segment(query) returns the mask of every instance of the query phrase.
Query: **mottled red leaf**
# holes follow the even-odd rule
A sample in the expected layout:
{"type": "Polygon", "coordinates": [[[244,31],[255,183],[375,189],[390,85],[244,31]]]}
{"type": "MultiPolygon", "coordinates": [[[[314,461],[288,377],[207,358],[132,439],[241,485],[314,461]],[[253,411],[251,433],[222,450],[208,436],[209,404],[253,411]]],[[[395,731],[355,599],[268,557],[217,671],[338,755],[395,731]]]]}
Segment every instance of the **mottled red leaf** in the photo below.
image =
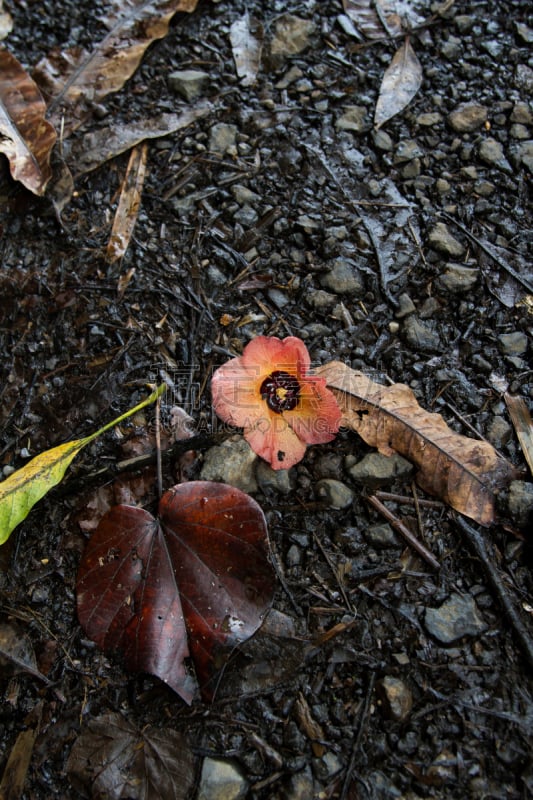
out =
{"type": "Polygon", "coordinates": [[[120,651],[128,669],[148,672],[161,678],[187,702],[191,702],[196,688],[195,677],[186,667],[185,660],[190,654],[203,697],[212,697],[220,671],[232,650],[256,631],[271,604],[274,588],[274,577],[269,561],[266,523],[261,509],[253,499],[236,488],[217,483],[199,481],[177,485],[165,493],[160,502],[158,520],[141,508],[123,505],[115,506],[103,517],[84,554],[78,575],[77,596],[79,619],[88,636],[107,652],[120,651]]]}

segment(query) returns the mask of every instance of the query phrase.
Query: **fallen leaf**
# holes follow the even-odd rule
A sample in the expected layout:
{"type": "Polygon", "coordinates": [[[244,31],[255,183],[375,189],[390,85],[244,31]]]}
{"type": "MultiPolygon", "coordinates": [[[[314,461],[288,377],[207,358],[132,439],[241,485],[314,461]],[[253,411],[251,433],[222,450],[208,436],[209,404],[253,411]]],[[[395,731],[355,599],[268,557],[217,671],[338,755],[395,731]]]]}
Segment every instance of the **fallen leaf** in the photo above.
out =
{"type": "Polygon", "coordinates": [[[4,10],[2,0],[0,0],[0,40],[6,38],[13,28],[13,20],[11,16],[8,12],[4,10]]]}
{"type": "Polygon", "coordinates": [[[14,56],[4,48],[0,48],[0,151],[7,156],[13,178],[21,183],[33,193],[40,196],[44,194],[47,184],[51,177],[50,155],[57,137],[53,126],[44,119],[46,106],[37,86],[14,56]]]}
{"type": "Polygon", "coordinates": [[[384,74],[374,116],[374,125],[378,128],[405,108],[417,93],[422,83],[422,67],[407,37],[404,42],[396,52],[389,66],[384,74]]]}
{"type": "Polygon", "coordinates": [[[49,679],[38,670],[33,646],[29,638],[18,628],[7,622],[0,622],[0,667],[4,667],[8,663],[13,673],[26,672],[47,684],[50,684],[49,679]]]}
{"type": "Polygon", "coordinates": [[[263,512],[253,499],[236,488],[214,482],[195,481],[174,486],[161,497],[158,520],[141,508],[122,505],[114,507],[103,517],[82,558],[77,579],[77,603],[80,622],[87,635],[106,652],[120,651],[127,669],[151,673],[167,683],[189,704],[196,692],[196,680],[186,669],[185,658],[191,656],[202,694],[209,700],[213,695],[218,676],[232,650],[257,630],[270,606],[274,590],[274,579],[267,552],[267,531],[263,512]]]}
{"type": "Polygon", "coordinates": [[[193,790],[195,779],[195,758],[182,734],[175,730],[167,728],[157,729],[149,725],[139,729],[120,713],[108,713],[90,720],[85,731],[76,739],[70,753],[66,767],[69,778],[74,788],[84,797],[88,791],[91,797],[136,800],[188,800],[193,790]]]}
{"type": "Polygon", "coordinates": [[[120,4],[115,2],[107,15],[98,18],[110,31],[90,53],[79,46],[67,50],[57,48],[37,64],[33,74],[48,102],[48,117],[58,130],[61,125],[63,139],[67,137],[82,124],[91,113],[93,108],[108,95],[119,90],[135,71],[145,51],[153,41],[162,38],[167,34],[170,21],[177,12],[193,12],[198,0],[121,0],[120,4]]]}
{"type": "Polygon", "coordinates": [[[128,150],[145,140],[167,136],[190,125],[197,120],[209,114],[212,110],[212,106],[204,101],[179,113],[164,113],[158,116],[123,126],[114,124],[108,128],[100,128],[66,143],[64,148],[65,158],[76,178],[97,168],[107,161],[128,150]]]}
{"type": "Polygon", "coordinates": [[[533,422],[527,405],[525,399],[519,396],[515,396],[505,392],[504,397],[515,431],[531,473],[533,476],[533,422]]]}
{"type": "Polygon", "coordinates": [[[25,465],[0,483],[0,545],[4,543],[17,525],[25,519],[31,509],[47,492],[61,481],[69,465],[80,451],[88,444],[103,433],[154,401],[164,392],[166,387],[162,385],[138,405],[89,436],[59,445],[36,456],[25,465]]]}
{"type": "Polygon", "coordinates": [[[255,20],[251,20],[249,14],[245,13],[243,17],[236,20],[230,27],[230,40],[237,73],[243,86],[249,86],[255,82],[261,61],[263,34],[263,26],[255,20]]]}
{"type": "Polygon", "coordinates": [[[509,482],[515,475],[514,467],[499,455],[489,443],[460,435],[451,430],[440,415],[428,412],[420,407],[411,389],[403,384],[384,386],[376,383],[363,373],[355,371],[340,362],[332,362],[316,369],[315,373],[326,379],[327,385],[332,389],[343,412],[341,424],[358,433],[367,443],[386,455],[398,452],[418,467],[417,481],[423,490],[445,501],[456,510],[486,526],[493,522],[495,491],[509,482]]]}
{"type": "MultiPolygon", "coordinates": [[[[147,151],[147,145],[145,141],[142,145],[134,147],[131,153],[123,183],[109,241],[106,250],[106,256],[108,263],[112,264],[123,257],[129,244],[136,223],[141,201],[142,191],[146,169],[147,151]]],[[[123,296],[126,287],[133,275],[133,271],[124,286],[119,286],[119,299],[123,296]]]]}
{"type": "Polygon", "coordinates": [[[0,797],[3,800],[19,800],[23,793],[27,773],[30,763],[37,734],[36,730],[28,729],[23,731],[19,734],[7,760],[0,785],[0,797]]]}

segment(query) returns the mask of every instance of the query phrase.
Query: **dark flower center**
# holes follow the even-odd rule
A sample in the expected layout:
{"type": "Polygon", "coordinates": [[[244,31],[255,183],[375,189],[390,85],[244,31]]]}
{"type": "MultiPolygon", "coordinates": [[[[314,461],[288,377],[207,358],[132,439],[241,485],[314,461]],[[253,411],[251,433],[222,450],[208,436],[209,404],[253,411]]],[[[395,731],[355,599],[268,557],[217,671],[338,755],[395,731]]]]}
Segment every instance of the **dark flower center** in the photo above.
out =
{"type": "Polygon", "coordinates": [[[283,371],[274,371],[265,379],[261,385],[260,391],[262,399],[266,400],[268,407],[276,413],[293,410],[299,402],[300,386],[297,379],[293,376],[283,371]]]}

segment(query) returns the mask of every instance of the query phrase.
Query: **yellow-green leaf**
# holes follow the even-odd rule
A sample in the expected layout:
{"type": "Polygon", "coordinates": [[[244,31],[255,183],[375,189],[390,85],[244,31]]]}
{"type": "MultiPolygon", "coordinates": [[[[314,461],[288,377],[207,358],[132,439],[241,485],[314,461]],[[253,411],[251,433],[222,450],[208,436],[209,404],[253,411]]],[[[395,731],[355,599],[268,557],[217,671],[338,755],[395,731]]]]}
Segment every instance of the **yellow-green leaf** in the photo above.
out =
{"type": "Polygon", "coordinates": [[[61,481],[67,468],[81,449],[104,432],[113,427],[160,397],[165,388],[164,383],[142,402],[89,436],[59,445],[36,456],[23,467],[15,472],[0,484],[0,545],[4,543],[14,529],[27,515],[33,506],[53,487],[61,481]]]}

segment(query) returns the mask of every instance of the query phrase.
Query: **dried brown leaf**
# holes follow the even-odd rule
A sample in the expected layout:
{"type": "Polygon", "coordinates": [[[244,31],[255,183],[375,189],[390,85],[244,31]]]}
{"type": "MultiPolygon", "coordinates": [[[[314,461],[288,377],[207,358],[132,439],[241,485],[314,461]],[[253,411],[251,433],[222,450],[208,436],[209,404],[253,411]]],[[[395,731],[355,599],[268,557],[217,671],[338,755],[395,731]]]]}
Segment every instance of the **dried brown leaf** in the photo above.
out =
{"type": "Polygon", "coordinates": [[[135,71],[145,51],[152,42],[166,36],[171,18],[178,12],[193,12],[198,0],[122,0],[114,4],[108,15],[100,20],[109,28],[109,33],[89,52],[79,46],[68,50],[57,48],[39,62],[34,71],[34,77],[48,101],[48,116],[57,129],[61,124],[64,138],[80,126],[90,113],[93,107],[98,104],[108,95],[119,90],[135,71]]]}
{"type": "Polygon", "coordinates": [[[418,13],[417,8],[429,14],[431,13],[431,0],[343,0],[343,4],[346,14],[357,26],[360,31],[369,39],[381,39],[385,37],[394,37],[399,36],[424,22],[424,17],[418,13]]]}
{"type": "Polygon", "coordinates": [[[417,93],[422,83],[422,67],[407,37],[404,42],[396,52],[389,66],[384,74],[374,116],[374,125],[378,128],[405,108],[417,93]]]}
{"type": "Polygon", "coordinates": [[[36,195],[43,195],[52,173],[50,165],[50,154],[56,140],[56,133],[52,125],[44,119],[46,106],[37,86],[14,56],[4,48],[0,48],[0,149],[8,158],[12,176],[36,195]]]}
{"type": "Polygon", "coordinates": [[[525,458],[528,464],[531,473],[533,476],[533,423],[526,401],[521,396],[514,396],[506,392],[504,398],[525,458]]]}
{"type": "MultiPolygon", "coordinates": [[[[133,233],[139,210],[146,169],[147,151],[147,144],[145,142],[132,150],[125,175],[108,245],[106,251],[106,256],[108,263],[112,264],[123,257],[126,251],[133,233]]],[[[124,287],[119,285],[119,298],[123,295],[126,287],[134,273],[132,273],[124,287]]]]}
{"type": "Polygon", "coordinates": [[[340,362],[332,362],[317,369],[316,374],[326,379],[327,385],[333,390],[343,412],[342,424],[358,433],[367,443],[387,455],[397,452],[418,466],[417,481],[423,490],[445,501],[455,509],[485,526],[493,523],[495,491],[510,481],[516,475],[513,466],[499,455],[489,443],[468,438],[451,430],[440,415],[429,412],[420,407],[411,389],[403,384],[384,386],[373,381],[363,373],[355,371],[340,362]]]}

